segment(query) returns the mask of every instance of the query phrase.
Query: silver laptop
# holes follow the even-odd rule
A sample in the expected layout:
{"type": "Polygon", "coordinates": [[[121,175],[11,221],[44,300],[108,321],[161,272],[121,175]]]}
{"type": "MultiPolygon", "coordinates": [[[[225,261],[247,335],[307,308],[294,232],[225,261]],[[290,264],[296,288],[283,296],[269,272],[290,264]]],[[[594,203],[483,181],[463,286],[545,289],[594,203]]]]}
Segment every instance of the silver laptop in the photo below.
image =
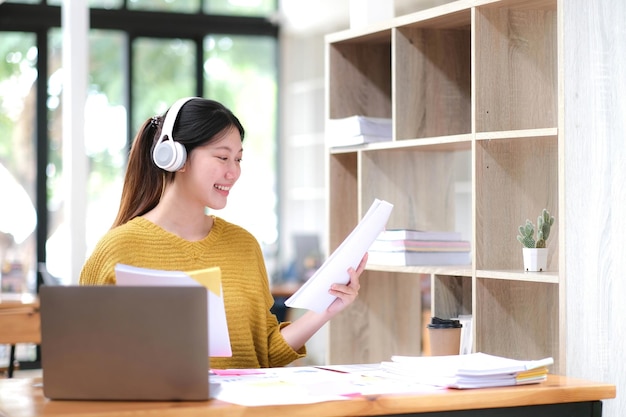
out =
{"type": "Polygon", "coordinates": [[[51,399],[76,400],[204,400],[210,398],[208,374],[207,293],[205,287],[132,287],[110,286],[42,286],[40,290],[41,328],[42,333],[41,350],[44,395],[51,399]]]}

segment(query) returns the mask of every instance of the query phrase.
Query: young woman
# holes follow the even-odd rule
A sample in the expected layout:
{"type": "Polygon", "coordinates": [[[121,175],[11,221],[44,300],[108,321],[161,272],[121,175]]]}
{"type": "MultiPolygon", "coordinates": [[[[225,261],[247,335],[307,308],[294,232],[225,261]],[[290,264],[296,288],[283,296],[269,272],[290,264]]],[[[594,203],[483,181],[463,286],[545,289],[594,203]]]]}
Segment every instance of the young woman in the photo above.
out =
{"type": "Polygon", "coordinates": [[[305,355],[305,342],[331,318],[355,300],[359,289],[359,277],[365,266],[366,256],[357,268],[349,270],[350,280],[347,285],[334,284],[328,291],[337,298],[322,315],[309,311],[292,323],[279,323],[270,310],[273,303],[262,252],[256,239],[247,231],[218,217],[206,214],[206,208],[219,209],[225,207],[229,193],[240,176],[244,130],[238,119],[226,108],[218,102],[197,97],[178,100],[164,116],[155,116],[145,122],[132,145],[118,215],[111,229],[100,241],[81,272],[80,283],[86,285],[115,284],[115,265],[119,263],[153,269],[190,271],[215,266],[221,267],[224,300],[233,356],[228,358],[211,358],[211,368],[247,368],[284,366],[305,355]]]}

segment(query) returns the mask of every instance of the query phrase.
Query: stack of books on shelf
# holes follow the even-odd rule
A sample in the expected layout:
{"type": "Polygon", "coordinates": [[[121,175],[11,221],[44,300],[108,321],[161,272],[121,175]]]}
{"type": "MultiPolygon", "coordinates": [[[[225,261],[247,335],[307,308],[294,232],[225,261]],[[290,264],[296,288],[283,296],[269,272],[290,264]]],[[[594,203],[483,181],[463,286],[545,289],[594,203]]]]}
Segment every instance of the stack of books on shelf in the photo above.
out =
{"type": "Polygon", "coordinates": [[[462,239],[461,234],[457,232],[435,231],[422,231],[406,229],[394,229],[392,230],[384,230],[373,243],[368,250],[368,263],[375,265],[410,266],[429,265],[467,265],[471,264],[470,253],[471,248],[470,242],[462,239]]]}
{"type": "Polygon", "coordinates": [[[492,387],[521,385],[539,383],[546,380],[549,372],[547,367],[553,364],[553,357],[548,357],[537,360],[519,360],[482,353],[474,353],[466,355],[436,356],[392,356],[391,361],[381,363],[381,368],[387,372],[426,384],[461,389],[483,388],[492,387]]]}
{"type": "Polygon", "coordinates": [[[352,146],[370,143],[389,141],[392,139],[392,119],[388,118],[368,117],[360,115],[356,115],[345,118],[329,120],[327,126],[327,139],[330,147],[337,147],[352,146]]]}

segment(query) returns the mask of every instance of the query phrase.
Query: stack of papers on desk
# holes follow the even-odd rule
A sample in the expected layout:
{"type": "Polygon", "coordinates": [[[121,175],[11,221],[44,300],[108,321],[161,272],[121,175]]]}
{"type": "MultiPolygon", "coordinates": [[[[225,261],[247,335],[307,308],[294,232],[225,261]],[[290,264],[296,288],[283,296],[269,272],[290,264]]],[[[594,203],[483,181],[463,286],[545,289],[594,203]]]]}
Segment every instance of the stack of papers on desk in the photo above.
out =
{"type": "Polygon", "coordinates": [[[422,383],[453,388],[463,389],[507,386],[537,383],[547,380],[548,366],[553,364],[553,358],[549,357],[538,360],[518,360],[481,353],[446,356],[422,357],[394,356],[390,362],[382,362],[382,369],[390,373],[404,376],[422,383]]]}
{"type": "Polygon", "coordinates": [[[168,271],[143,268],[122,264],[117,264],[115,268],[117,285],[122,286],[203,286],[207,288],[208,340],[209,356],[222,357],[232,357],[232,352],[228,330],[222,289],[220,268],[216,267],[193,271],[168,271]]]}

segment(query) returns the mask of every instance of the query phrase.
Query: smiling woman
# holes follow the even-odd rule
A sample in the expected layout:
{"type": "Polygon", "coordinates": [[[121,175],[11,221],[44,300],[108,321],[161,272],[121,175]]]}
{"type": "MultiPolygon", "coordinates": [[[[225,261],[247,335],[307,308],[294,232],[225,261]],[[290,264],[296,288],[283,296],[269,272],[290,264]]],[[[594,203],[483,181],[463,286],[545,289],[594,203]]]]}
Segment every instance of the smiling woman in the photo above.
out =
{"type": "Polygon", "coordinates": [[[354,301],[359,289],[359,276],[363,271],[367,257],[363,258],[358,266],[346,269],[348,280],[338,271],[326,290],[333,301],[322,311],[309,311],[292,323],[278,321],[270,309],[273,302],[260,243],[244,228],[205,212],[205,207],[220,209],[225,206],[232,187],[236,185],[241,172],[242,148],[244,129],[236,116],[219,102],[197,97],[178,99],[164,115],[153,116],[145,121],[133,143],[129,159],[118,216],[111,230],[102,237],[81,271],[80,283],[86,285],[116,284],[116,265],[121,264],[157,270],[190,271],[219,267],[233,357],[211,358],[212,368],[254,368],[286,365],[305,355],[304,343],[331,318],[354,301]]]}

